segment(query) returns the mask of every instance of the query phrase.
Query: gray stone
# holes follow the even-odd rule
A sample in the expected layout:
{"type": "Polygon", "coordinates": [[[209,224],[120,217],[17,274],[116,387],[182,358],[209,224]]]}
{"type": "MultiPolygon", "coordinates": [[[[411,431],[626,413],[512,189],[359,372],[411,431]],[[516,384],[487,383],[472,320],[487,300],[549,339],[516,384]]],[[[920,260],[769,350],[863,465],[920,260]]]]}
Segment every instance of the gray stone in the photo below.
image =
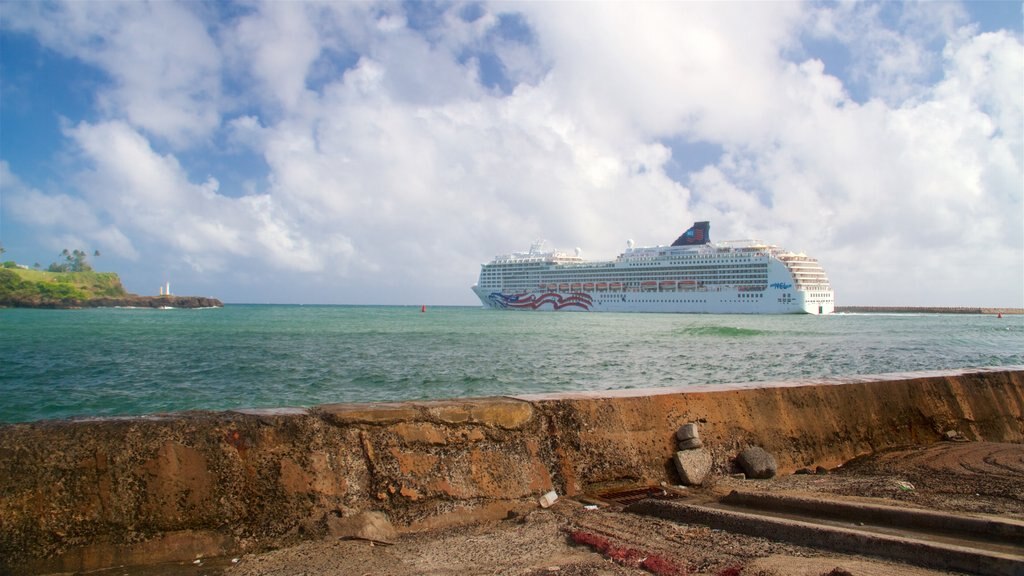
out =
{"type": "Polygon", "coordinates": [[[748,478],[761,479],[766,479],[774,477],[777,471],[777,464],[773,456],[767,452],[762,448],[754,446],[744,449],[737,457],[736,461],[748,478]]]}
{"type": "Polygon", "coordinates": [[[396,533],[394,527],[383,512],[375,511],[358,512],[354,516],[338,518],[332,516],[328,521],[328,531],[331,537],[338,538],[352,538],[392,544],[396,538],[396,533]]]}
{"type": "Polygon", "coordinates": [[[681,442],[687,440],[699,438],[699,431],[696,423],[689,423],[682,426],[677,430],[676,435],[677,440],[681,442]]]}
{"type": "Polygon", "coordinates": [[[678,446],[679,450],[688,450],[697,449],[703,447],[703,443],[700,438],[691,438],[691,439],[679,441],[678,446]]]}
{"type": "Polygon", "coordinates": [[[944,435],[943,438],[948,441],[959,442],[964,442],[968,440],[960,431],[954,430],[947,430],[944,435]]]}
{"type": "Polygon", "coordinates": [[[706,450],[701,449],[699,450],[688,450],[676,452],[674,459],[676,467],[683,485],[701,485],[705,480],[710,472],[712,464],[712,458],[710,453],[706,450]]]}

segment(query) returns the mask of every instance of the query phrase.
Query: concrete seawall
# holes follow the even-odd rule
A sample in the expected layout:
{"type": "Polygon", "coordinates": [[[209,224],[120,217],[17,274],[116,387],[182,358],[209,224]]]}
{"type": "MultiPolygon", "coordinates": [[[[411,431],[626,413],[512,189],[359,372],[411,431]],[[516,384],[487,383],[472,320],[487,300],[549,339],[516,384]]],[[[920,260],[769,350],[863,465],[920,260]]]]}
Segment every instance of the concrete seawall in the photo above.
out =
{"type": "Polygon", "coordinates": [[[1024,308],[959,307],[917,307],[895,306],[836,306],[834,311],[838,313],[873,314],[901,314],[905,313],[918,314],[947,314],[998,315],[1002,314],[1011,315],[1019,315],[1024,314],[1024,308]]]}
{"type": "Polygon", "coordinates": [[[675,429],[695,421],[719,471],[724,471],[742,446],[757,444],[774,454],[782,474],[806,466],[834,466],[862,454],[896,446],[939,442],[946,430],[956,430],[971,440],[1024,443],[1024,365],[1004,368],[901,374],[828,380],[708,387],[380,404],[326,405],[307,410],[189,413],[126,419],[43,422],[0,426],[0,573],[68,571],[238,553],[325,536],[332,522],[364,510],[382,510],[402,530],[420,530],[472,518],[499,517],[522,500],[553,489],[567,496],[616,485],[678,482],[672,463],[675,429]]]}

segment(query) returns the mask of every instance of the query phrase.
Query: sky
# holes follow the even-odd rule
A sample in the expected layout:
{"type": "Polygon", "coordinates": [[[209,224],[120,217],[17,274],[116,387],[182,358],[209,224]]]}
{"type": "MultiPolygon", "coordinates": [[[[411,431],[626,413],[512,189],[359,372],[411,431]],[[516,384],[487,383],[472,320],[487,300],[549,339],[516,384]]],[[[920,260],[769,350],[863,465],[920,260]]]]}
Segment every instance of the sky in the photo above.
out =
{"type": "Polygon", "coordinates": [[[831,279],[838,305],[1024,306],[1024,13],[1021,2],[192,2],[0,2],[0,7],[0,240],[9,260],[46,267],[66,248],[86,250],[98,270],[118,271],[128,291],[154,295],[165,281],[176,294],[212,296],[233,303],[470,305],[481,264],[500,254],[526,250],[535,240],[594,259],[613,259],[631,238],[639,246],[669,244],[695,221],[710,220],[712,240],[757,239],[818,258],[831,279]]]}

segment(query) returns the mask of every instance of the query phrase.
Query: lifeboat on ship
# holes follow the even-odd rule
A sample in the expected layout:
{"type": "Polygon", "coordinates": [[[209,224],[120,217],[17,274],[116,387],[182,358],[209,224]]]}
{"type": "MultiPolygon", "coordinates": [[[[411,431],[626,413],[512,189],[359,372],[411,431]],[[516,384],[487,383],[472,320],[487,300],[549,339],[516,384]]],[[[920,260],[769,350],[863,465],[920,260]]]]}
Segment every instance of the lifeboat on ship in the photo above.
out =
{"type": "Polygon", "coordinates": [[[604,291],[608,289],[608,283],[604,282],[600,282],[596,283],[596,289],[599,291],[604,291]]]}
{"type": "Polygon", "coordinates": [[[564,292],[569,290],[569,284],[567,283],[562,283],[558,285],[558,290],[564,292]]]}
{"type": "Polygon", "coordinates": [[[650,290],[655,290],[658,284],[657,281],[645,281],[641,283],[641,289],[645,291],[650,290]]]}
{"type": "Polygon", "coordinates": [[[583,286],[583,290],[586,291],[590,291],[594,290],[595,285],[592,283],[584,283],[583,286]]]}
{"type": "Polygon", "coordinates": [[[609,289],[613,291],[621,291],[623,287],[622,283],[620,282],[613,282],[609,283],[609,289]]]}
{"type": "Polygon", "coordinates": [[[659,283],[659,288],[664,291],[665,290],[674,290],[676,287],[676,281],[666,280],[659,283]]]}
{"type": "Polygon", "coordinates": [[[571,291],[580,291],[581,289],[581,283],[572,283],[571,286],[571,291]]]}

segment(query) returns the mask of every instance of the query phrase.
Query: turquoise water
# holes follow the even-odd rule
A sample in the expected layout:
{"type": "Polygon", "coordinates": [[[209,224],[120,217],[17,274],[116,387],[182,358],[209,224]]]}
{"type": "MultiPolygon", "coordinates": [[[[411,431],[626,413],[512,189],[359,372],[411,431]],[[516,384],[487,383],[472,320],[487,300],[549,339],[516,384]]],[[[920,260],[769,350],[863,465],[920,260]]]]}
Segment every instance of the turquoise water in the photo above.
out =
{"type": "Polygon", "coordinates": [[[51,310],[0,309],[0,423],[56,418],[131,415],[170,411],[309,406],[323,403],[380,401],[732,383],[973,367],[1024,365],[1024,316],[930,315],[746,316],[638,314],[524,313],[468,308],[368,307],[324,306],[229,305],[219,310],[149,310],[135,309],[51,310]]]}

